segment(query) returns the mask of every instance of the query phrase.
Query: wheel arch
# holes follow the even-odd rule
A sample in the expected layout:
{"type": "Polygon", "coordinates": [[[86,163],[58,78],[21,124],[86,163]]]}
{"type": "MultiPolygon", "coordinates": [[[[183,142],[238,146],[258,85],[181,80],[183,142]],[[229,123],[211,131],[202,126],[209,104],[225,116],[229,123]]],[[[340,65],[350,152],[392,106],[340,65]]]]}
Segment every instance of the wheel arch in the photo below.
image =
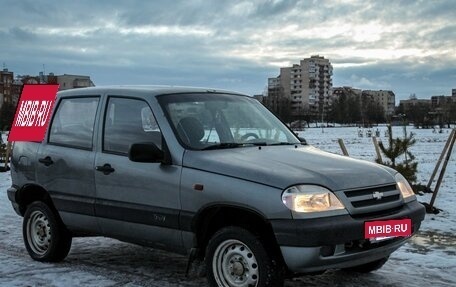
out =
{"type": "Polygon", "coordinates": [[[35,201],[41,201],[45,203],[50,207],[52,211],[57,212],[48,191],[42,187],[38,185],[34,184],[27,184],[18,190],[16,197],[16,201],[19,206],[19,211],[22,216],[24,216],[28,205],[35,201]]]}
{"type": "Polygon", "coordinates": [[[199,251],[198,257],[204,257],[205,248],[211,237],[220,229],[227,226],[238,226],[246,229],[260,237],[263,243],[282,260],[282,256],[273,231],[272,226],[264,214],[254,209],[247,206],[228,204],[215,204],[201,209],[193,219],[191,227],[196,236],[196,245],[199,251]]]}

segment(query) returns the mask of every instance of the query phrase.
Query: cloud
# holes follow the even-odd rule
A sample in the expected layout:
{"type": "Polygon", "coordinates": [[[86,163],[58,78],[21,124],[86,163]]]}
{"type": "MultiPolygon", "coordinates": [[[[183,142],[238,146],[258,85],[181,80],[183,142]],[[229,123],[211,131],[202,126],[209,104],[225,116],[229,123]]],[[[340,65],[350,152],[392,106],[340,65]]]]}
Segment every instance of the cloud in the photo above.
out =
{"type": "Polygon", "coordinates": [[[10,28],[7,34],[9,34],[11,37],[16,39],[20,41],[24,41],[24,42],[36,40],[37,37],[35,33],[27,31],[27,30],[17,27],[13,27],[11,28],[10,28]]]}
{"type": "Polygon", "coordinates": [[[47,72],[64,73],[78,73],[91,75],[96,84],[180,84],[230,88],[251,94],[262,93],[268,77],[275,77],[279,72],[278,67],[298,63],[300,59],[318,54],[330,59],[334,66],[333,85],[348,85],[362,88],[391,89],[402,98],[412,92],[427,97],[436,94],[448,94],[455,86],[456,48],[456,6],[453,1],[396,1],[386,4],[381,1],[283,1],[278,0],[232,1],[94,1],[25,1],[5,0],[0,15],[0,62],[5,62],[10,69],[20,74],[37,74],[45,63],[47,72]]]}

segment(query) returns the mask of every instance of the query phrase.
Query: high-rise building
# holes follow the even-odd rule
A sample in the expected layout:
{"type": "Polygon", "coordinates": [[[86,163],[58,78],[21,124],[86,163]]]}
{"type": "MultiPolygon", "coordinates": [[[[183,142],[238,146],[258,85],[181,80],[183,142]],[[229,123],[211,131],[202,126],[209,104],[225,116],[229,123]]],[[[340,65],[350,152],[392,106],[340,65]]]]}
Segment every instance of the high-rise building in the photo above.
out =
{"type": "Polygon", "coordinates": [[[14,73],[10,71],[9,72],[7,68],[3,68],[3,69],[0,73],[0,94],[1,96],[0,109],[4,102],[11,102],[12,100],[12,90],[14,77],[14,73]]]}
{"type": "MultiPolygon", "coordinates": [[[[290,114],[294,116],[300,116],[309,115],[323,117],[330,109],[332,102],[332,66],[329,60],[317,55],[301,60],[299,64],[295,64],[290,67],[284,67],[280,69],[280,75],[276,78],[268,78],[268,97],[271,96],[275,98],[283,98],[287,99],[290,106],[290,114]]],[[[276,100],[275,102],[281,102],[276,100]]]]}

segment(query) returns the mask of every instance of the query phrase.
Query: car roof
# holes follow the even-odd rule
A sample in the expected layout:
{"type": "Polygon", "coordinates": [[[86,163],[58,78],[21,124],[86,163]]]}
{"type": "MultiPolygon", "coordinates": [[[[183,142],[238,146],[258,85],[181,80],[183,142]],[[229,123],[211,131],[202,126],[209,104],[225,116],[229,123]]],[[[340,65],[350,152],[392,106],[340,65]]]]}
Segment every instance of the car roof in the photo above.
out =
{"type": "Polygon", "coordinates": [[[130,93],[138,95],[142,95],[155,96],[167,94],[192,93],[226,93],[230,94],[246,96],[247,95],[237,92],[219,89],[196,87],[174,86],[145,85],[119,85],[117,86],[103,86],[83,88],[71,89],[58,92],[58,97],[62,97],[84,95],[89,95],[110,94],[114,95],[119,94],[130,93]]]}

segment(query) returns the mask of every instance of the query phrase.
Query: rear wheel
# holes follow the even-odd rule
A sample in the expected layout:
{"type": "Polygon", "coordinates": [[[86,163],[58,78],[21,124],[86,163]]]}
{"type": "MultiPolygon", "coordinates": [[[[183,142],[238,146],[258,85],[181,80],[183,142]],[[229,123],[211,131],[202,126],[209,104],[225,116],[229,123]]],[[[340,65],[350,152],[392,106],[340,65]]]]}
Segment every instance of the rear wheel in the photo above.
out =
{"type": "Polygon", "coordinates": [[[364,273],[368,273],[379,269],[386,263],[389,258],[389,256],[386,257],[379,260],[364,264],[348,268],[344,268],[343,270],[349,272],[364,273]]]}
{"type": "Polygon", "coordinates": [[[23,219],[23,237],[26,248],[29,254],[34,260],[46,262],[55,262],[63,260],[70,251],[72,239],[69,233],[56,215],[44,202],[36,201],[28,206],[23,219]]]}
{"type": "Polygon", "coordinates": [[[208,279],[210,286],[231,287],[265,287],[272,286],[276,287],[283,286],[283,275],[277,261],[272,258],[268,253],[260,240],[250,232],[242,228],[236,227],[225,227],[218,231],[211,239],[207,247],[206,256],[206,263],[208,274],[208,279]]]}

